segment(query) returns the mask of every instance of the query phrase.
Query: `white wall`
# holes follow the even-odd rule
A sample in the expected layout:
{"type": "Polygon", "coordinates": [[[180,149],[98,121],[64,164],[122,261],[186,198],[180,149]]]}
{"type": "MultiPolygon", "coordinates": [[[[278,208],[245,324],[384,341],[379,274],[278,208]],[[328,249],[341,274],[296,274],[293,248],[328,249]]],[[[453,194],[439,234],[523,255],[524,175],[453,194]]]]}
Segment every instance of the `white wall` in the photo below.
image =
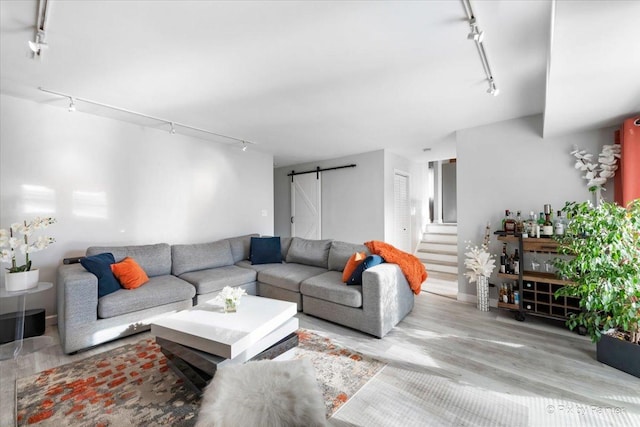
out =
{"type": "Polygon", "coordinates": [[[355,168],[345,168],[322,173],[322,237],[356,243],[363,243],[370,240],[384,240],[384,194],[383,190],[384,178],[384,152],[380,150],[351,156],[278,168],[274,170],[275,226],[275,234],[281,236],[291,236],[290,221],[291,210],[290,189],[291,177],[286,175],[293,170],[298,172],[312,170],[318,166],[322,168],[336,167],[351,164],[356,164],[355,168]]]}
{"type": "MultiPolygon", "coordinates": [[[[54,216],[58,222],[44,231],[57,240],[52,247],[33,255],[33,264],[41,269],[41,280],[55,282],[55,270],[65,257],[82,255],[89,245],[146,244],[159,242],[176,243],[194,243],[254,232],[265,234],[273,234],[273,156],[252,151],[242,152],[239,148],[144,127],[78,112],[72,114],[63,109],[7,96],[0,95],[0,227],[7,228],[11,223],[41,215],[54,216]]],[[[56,313],[55,285],[52,290],[27,297],[28,308],[44,307],[48,316],[56,313]]],[[[1,299],[0,312],[16,311],[15,299],[1,299]]]]}
{"type": "MultiPolygon", "coordinates": [[[[465,300],[470,295],[475,295],[475,284],[469,285],[467,278],[461,275],[465,271],[464,256],[466,242],[470,240],[474,244],[481,244],[486,223],[490,222],[492,232],[500,228],[505,208],[514,211],[521,210],[525,215],[531,210],[541,212],[544,204],[550,203],[554,211],[562,208],[566,201],[576,201],[593,200],[581,173],[574,168],[575,159],[570,154],[574,144],[597,156],[603,145],[613,143],[615,127],[554,138],[542,139],[540,135],[542,116],[538,115],[460,131],[457,136],[458,233],[459,299],[465,300]]],[[[491,251],[497,255],[501,247],[492,235],[491,251]]],[[[613,200],[613,187],[604,193],[606,200],[613,200]]],[[[494,283],[495,273],[490,282],[494,283]]],[[[468,299],[475,301],[475,297],[468,299]]]]}
{"type": "Polygon", "coordinates": [[[275,216],[275,234],[282,236],[290,236],[290,184],[291,178],[286,175],[293,170],[298,171],[314,170],[317,166],[327,168],[356,163],[357,167],[324,172],[322,176],[322,237],[357,243],[373,240],[382,240],[395,245],[393,229],[394,221],[394,172],[400,171],[410,175],[411,219],[411,247],[401,249],[412,252],[417,245],[428,216],[428,202],[426,194],[427,164],[414,162],[385,149],[351,156],[278,168],[274,172],[275,216]]]}

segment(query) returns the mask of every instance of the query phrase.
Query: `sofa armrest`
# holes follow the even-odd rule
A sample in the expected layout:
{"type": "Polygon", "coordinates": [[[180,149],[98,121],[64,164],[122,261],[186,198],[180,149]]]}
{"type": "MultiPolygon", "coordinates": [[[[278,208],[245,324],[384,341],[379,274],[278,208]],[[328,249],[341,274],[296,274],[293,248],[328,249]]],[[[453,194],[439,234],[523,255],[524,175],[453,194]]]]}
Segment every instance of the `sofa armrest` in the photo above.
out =
{"type": "Polygon", "coordinates": [[[58,268],[57,279],[57,299],[58,321],[61,338],[67,328],[80,326],[97,320],[98,292],[98,284],[97,277],[83,268],[80,264],[72,264],[70,265],[62,265],[58,268]]]}
{"type": "Polygon", "coordinates": [[[363,300],[363,310],[369,319],[380,325],[380,330],[373,335],[382,336],[409,313],[414,307],[414,294],[400,267],[396,264],[390,263],[384,263],[368,269],[363,272],[362,296],[363,300]]]}

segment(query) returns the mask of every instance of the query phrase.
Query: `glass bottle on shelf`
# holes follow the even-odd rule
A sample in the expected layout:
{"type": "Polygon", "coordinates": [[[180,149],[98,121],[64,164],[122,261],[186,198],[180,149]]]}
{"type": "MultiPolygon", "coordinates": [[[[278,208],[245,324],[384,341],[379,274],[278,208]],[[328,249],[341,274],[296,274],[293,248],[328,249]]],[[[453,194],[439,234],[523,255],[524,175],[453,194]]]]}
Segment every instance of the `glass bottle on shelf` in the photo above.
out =
{"type": "Polygon", "coordinates": [[[506,234],[515,234],[516,227],[516,223],[512,213],[508,210],[505,210],[505,215],[504,224],[503,228],[506,234]]]}
{"type": "Polygon", "coordinates": [[[562,215],[562,211],[558,209],[557,214],[557,216],[554,223],[554,233],[555,235],[560,236],[564,235],[565,224],[564,219],[562,215]]]}
{"type": "Polygon", "coordinates": [[[520,266],[519,250],[517,249],[515,249],[515,251],[513,261],[514,268],[513,269],[513,274],[519,274],[520,266]]]}
{"type": "Polygon", "coordinates": [[[503,244],[503,249],[502,253],[500,257],[500,273],[506,273],[507,254],[506,253],[506,243],[503,244]]]}
{"type": "Polygon", "coordinates": [[[534,211],[530,211],[529,216],[528,225],[529,223],[529,237],[539,237],[539,227],[537,227],[537,223],[535,213],[534,211]]]}
{"type": "Polygon", "coordinates": [[[518,210],[517,213],[515,220],[516,224],[515,225],[515,230],[517,234],[522,234],[524,231],[524,225],[520,210],[518,210]]]}
{"type": "Polygon", "coordinates": [[[546,213],[545,216],[545,220],[542,229],[542,234],[546,237],[552,237],[554,232],[554,227],[552,222],[550,218],[551,213],[546,213]]]}

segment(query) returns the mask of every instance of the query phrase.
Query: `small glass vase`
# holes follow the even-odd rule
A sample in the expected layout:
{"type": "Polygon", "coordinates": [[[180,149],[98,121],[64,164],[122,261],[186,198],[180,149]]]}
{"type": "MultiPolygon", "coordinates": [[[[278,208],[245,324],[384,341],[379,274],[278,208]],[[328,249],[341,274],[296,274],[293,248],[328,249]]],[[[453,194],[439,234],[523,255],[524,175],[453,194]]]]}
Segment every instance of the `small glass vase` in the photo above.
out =
{"type": "Polygon", "coordinates": [[[226,299],[224,303],[224,312],[227,313],[234,313],[237,311],[238,301],[234,299],[226,299]]]}

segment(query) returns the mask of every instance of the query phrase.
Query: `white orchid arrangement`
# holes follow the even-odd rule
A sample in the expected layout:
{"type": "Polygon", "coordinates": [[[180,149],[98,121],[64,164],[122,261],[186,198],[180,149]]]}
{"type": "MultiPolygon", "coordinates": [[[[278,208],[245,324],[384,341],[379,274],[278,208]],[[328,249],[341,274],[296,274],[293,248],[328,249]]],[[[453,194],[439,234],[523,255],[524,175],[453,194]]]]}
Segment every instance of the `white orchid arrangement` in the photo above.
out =
{"type": "Polygon", "coordinates": [[[592,162],[593,155],[585,150],[581,150],[574,146],[574,150],[570,153],[576,158],[575,168],[586,173],[582,177],[588,181],[587,185],[590,192],[595,192],[598,188],[602,188],[608,179],[614,177],[615,172],[618,168],[617,161],[621,156],[620,151],[621,149],[619,144],[612,144],[610,145],[604,145],[601,152],[598,157],[598,163],[592,162]]]}
{"type": "Polygon", "coordinates": [[[30,271],[32,263],[29,254],[43,250],[56,241],[52,237],[39,236],[35,242],[29,243],[29,238],[35,231],[43,229],[56,222],[54,218],[43,218],[37,217],[30,222],[15,223],[8,229],[0,229],[0,248],[3,248],[0,253],[0,262],[5,263],[11,263],[11,267],[6,269],[11,273],[30,271]],[[18,265],[16,259],[16,252],[18,251],[25,255],[25,264],[18,265]],[[21,235],[21,237],[16,237],[16,235],[21,235]]]}
{"type": "Polygon", "coordinates": [[[241,288],[237,287],[233,287],[225,286],[222,290],[216,297],[214,300],[218,303],[226,304],[237,305],[239,301],[242,296],[247,294],[245,290],[241,288]]]}
{"type": "Polygon", "coordinates": [[[465,253],[466,258],[465,261],[465,266],[470,270],[464,273],[469,279],[470,283],[476,282],[479,276],[489,277],[495,268],[495,256],[489,253],[487,245],[486,243],[478,247],[477,245],[471,246],[469,243],[465,248],[469,251],[465,253]]]}

